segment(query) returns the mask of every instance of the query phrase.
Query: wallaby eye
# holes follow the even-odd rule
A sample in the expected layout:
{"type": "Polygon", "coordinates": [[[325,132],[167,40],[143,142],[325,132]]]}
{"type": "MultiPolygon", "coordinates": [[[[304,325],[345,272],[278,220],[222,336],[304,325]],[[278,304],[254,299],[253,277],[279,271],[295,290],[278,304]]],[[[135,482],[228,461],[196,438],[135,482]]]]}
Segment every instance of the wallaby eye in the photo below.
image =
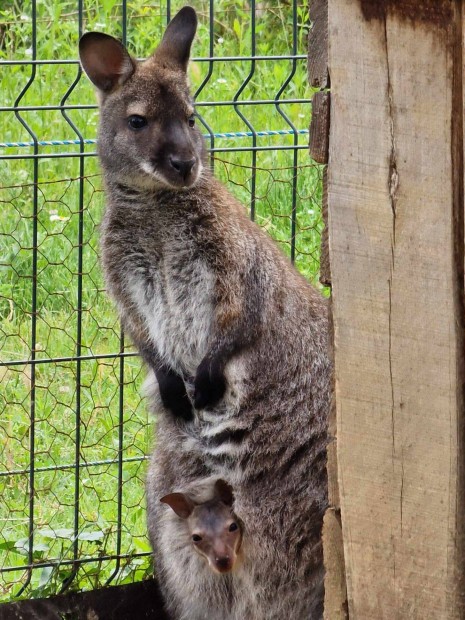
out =
{"type": "Polygon", "coordinates": [[[132,115],[127,118],[128,126],[133,130],[139,130],[143,128],[147,125],[147,120],[145,117],[138,115],[132,115]]]}
{"type": "Polygon", "coordinates": [[[193,542],[197,543],[201,541],[202,541],[202,537],[196,534],[195,534],[191,536],[193,537],[192,538],[193,542]]]}
{"type": "Polygon", "coordinates": [[[238,525],[234,522],[232,523],[231,523],[229,527],[229,531],[232,532],[237,531],[238,527],[238,525]]]}
{"type": "Polygon", "coordinates": [[[189,127],[193,128],[195,125],[195,116],[193,113],[188,119],[188,123],[189,127]]]}

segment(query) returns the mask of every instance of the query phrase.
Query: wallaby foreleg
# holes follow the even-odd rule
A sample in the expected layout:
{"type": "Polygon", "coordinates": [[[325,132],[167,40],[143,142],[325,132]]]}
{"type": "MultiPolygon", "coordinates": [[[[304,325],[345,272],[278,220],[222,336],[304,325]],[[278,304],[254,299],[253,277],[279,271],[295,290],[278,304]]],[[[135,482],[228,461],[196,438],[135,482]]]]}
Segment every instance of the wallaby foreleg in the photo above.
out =
{"type": "Polygon", "coordinates": [[[166,364],[155,369],[155,372],[159,386],[160,394],[164,406],[173,413],[175,417],[181,418],[188,421],[193,419],[193,409],[192,404],[187,394],[184,379],[175,371],[166,364]]]}
{"type": "Polygon", "coordinates": [[[159,388],[160,396],[164,407],[172,413],[174,417],[189,421],[193,419],[193,406],[187,394],[184,377],[167,364],[162,361],[156,350],[136,342],[141,355],[146,364],[153,370],[156,376],[159,388]]]}
{"type": "Polygon", "coordinates": [[[236,274],[228,273],[227,287],[220,280],[217,284],[217,298],[215,322],[215,329],[210,344],[209,349],[197,368],[194,384],[194,405],[196,409],[214,406],[224,395],[227,383],[224,372],[227,362],[234,356],[253,345],[260,336],[263,307],[263,294],[258,280],[259,276],[256,269],[252,266],[245,274],[236,274]]]}

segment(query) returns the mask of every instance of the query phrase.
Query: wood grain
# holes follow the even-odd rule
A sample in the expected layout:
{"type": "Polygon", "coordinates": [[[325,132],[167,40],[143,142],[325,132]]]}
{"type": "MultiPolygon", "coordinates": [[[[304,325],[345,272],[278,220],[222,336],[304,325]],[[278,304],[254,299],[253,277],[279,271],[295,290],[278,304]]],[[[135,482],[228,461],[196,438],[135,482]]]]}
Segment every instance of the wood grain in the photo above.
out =
{"type": "Polygon", "coordinates": [[[317,163],[326,164],[328,160],[329,130],[330,126],[330,92],[320,91],[315,93],[312,99],[312,116],[309,134],[309,143],[310,155],[317,163]]]}
{"type": "Polygon", "coordinates": [[[321,284],[325,286],[331,286],[331,273],[329,247],[328,222],[328,210],[327,187],[327,166],[325,166],[323,172],[322,218],[324,225],[321,235],[320,256],[320,274],[319,279],[321,284]]]}
{"type": "Polygon", "coordinates": [[[465,617],[463,578],[463,380],[463,246],[458,248],[457,226],[463,226],[463,139],[453,134],[457,116],[463,117],[461,69],[461,1],[442,3],[441,28],[390,9],[366,18],[358,1],[329,0],[330,67],[332,96],[328,194],[330,250],[335,346],[338,469],[350,620],[409,619],[457,619],[465,617]]]}
{"type": "Polygon", "coordinates": [[[343,549],[342,531],[339,511],[331,507],[325,514],[323,529],[323,538],[325,565],[331,569],[326,571],[325,586],[325,597],[324,620],[347,620],[348,616],[343,549]]]}
{"type": "Polygon", "coordinates": [[[323,89],[329,87],[328,62],[328,0],[310,0],[309,6],[311,26],[308,39],[308,73],[310,86],[323,89]]]}

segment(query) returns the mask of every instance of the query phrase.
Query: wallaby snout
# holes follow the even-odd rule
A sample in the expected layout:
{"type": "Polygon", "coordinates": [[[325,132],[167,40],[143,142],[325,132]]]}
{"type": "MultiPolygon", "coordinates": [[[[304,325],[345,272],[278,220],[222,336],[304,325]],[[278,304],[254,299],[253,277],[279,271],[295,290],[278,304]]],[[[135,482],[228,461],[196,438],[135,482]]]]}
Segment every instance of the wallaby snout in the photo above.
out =
{"type": "Polygon", "coordinates": [[[230,557],[228,556],[225,556],[221,557],[215,558],[216,567],[218,571],[218,572],[222,573],[224,572],[228,572],[231,570],[233,563],[230,557]]]}
{"type": "Polygon", "coordinates": [[[193,131],[195,124],[195,118],[193,114],[188,120],[188,126],[174,119],[163,127],[161,134],[154,143],[155,154],[153,158],[154,169],[160,173],[175,187],[188,187],[195,183],[202,169],[202,158],[197,145],[196,136],[193,131]]]}
{"type": "Polygon", "coordinates": [[[220,574],[224,574],[229,572],[233,569],[236,558],[236,554],[234,557],[230,557],[230,555],[225,555],[221,556],[217,556],[207,557],[211,568],[215,572],[220,574]]]}
{"type": "MultiPolygon", "coordinates": [[[[206,559],[211,569],[218,574],[224,574],[230,572],[234,569],[242,543],[242,532],[239,526],[231,532],[230,528],[232,524],[237,524],[237,518],[231,513],[228,519],[221,523],[219,521],[214,535],[205,528],[203,530],[202,542],[195,543],[195,550],[206,559]],[[233,516],[235,520],[230,520],[233,516]]],[[[202,521],[207,516],[200,511],[197,517],[199,526],[203,525],[202,521]]],[[[210,508],[210,520],[212,515],[210,508]]],[[[215,518],[220,515],[214,514],[215,518]]]]}
{"type": "Polygon", "coordinates": [[[196,163],[196,159],[192,158],[187,160],[183,160],[175,157],[170,156],[169,160],[170,164],[179,174],[183,181],[187,181],[191,172],[193,168],[196,163]]]}

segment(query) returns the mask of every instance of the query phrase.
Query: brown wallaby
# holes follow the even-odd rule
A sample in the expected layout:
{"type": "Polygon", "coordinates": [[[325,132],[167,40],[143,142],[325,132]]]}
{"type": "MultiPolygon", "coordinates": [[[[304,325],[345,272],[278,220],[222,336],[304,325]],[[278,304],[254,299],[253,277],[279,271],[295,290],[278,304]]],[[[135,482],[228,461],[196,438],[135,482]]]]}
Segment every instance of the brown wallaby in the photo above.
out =
{"type": "Polygon", "coordinates": [[[157,420],[157,439],[147,477],[148,523],[160,583],[170,611],[178,618],[218,620],[276,620],[286,616],[298,620],[321,618],[323,596],[322,521],[327,502],[326,454],[327,422],[331,390],[331,365],[327,350],[327,304],[294,268],[267,235],[247,217],[245,208],[214,178],[205,163],[205,152],[187,82],[186,70],[197,22],[194,9],[185,6],[171,21],[158,48],[146,61],[136,61],[116,39],[101,33],[86,33],[79,42],[82,66],[98,90],[100,105],[99,153],[106,186],[107,206],[101,230],[102,259],[108,290],[116,302],[124,326],[149,367],[148,383],[157,420]],[[219,580],[195,570],[176,543],[160,497],[209,476],[224,479],[234,487],[234,511],[247,526],[241,567],[219,580]],[[180,571],[191,584],[198,580],[181,607],[176,603],[180,571]]]}
{"type": "Polygon", "coordinates": [[[211,499],[198,503],[189,493],[181,492],[173,492],[163,497],[160,501],[170,506],[174,512],[183,522],[178,519],[174,519],[179,526],[181,539],[185,541],[187,547],[192,548],[207,561],[210,568],[216,573],[223,574],[231,571],[235,565],[242,540],[242,528],[237,516],[232,512],[233,496],[232,487],[220,479],[215,482],[213,490],[214,494],[211,499]]]}

